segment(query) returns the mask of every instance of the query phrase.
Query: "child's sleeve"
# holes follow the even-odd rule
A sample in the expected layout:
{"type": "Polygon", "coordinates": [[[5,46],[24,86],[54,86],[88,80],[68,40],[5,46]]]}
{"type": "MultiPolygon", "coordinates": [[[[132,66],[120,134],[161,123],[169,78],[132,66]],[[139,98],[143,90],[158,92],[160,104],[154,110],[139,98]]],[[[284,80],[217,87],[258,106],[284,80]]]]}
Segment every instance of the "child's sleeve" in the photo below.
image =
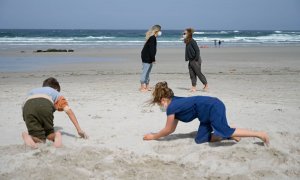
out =
{"type": "Polygon", "coordinates": [[[59,97],[55,103],[54,105],[55,109],[57,109],[59,111],[65,111],[65,112],[69,110],[70,109],[67,101],[65,98],[66,97],[60,96],[59,97]]]}

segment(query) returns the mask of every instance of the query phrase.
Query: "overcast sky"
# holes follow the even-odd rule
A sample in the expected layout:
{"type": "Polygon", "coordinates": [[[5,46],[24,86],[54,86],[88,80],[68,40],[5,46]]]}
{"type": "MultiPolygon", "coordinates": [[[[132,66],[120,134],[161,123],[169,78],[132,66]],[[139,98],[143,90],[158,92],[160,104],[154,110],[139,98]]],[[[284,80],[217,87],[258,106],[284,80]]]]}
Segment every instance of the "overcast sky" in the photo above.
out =
{"type": "Polygon", "coordinates": [[[33,29],[146,29],[155,24],[160,24],[163,29],[183,29],[187,27],[193,27],[197,29],[210,30],[300,30],[300,0],[149,0],[57,0],[0,0],[0,28],[33,29]]]}

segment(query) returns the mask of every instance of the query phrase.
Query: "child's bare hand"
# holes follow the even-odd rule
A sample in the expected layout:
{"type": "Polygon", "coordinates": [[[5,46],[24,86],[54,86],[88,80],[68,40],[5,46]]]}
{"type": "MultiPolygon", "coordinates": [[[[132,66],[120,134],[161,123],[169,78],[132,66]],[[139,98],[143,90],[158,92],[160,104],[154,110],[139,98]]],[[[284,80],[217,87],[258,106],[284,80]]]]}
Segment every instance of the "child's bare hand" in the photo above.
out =
{"type": "Polygon", "coordinates": [[[154,140],[154,134],[151,133],[149,134],[144,135],[143,140],[154,140]]]}
{"type": "Polygon", "coordinates": [[[81,131],[78,131],[79,136],[85,139],[89,138],[88,137],[86,133],[84,131],[80,130],[81,131]]]}

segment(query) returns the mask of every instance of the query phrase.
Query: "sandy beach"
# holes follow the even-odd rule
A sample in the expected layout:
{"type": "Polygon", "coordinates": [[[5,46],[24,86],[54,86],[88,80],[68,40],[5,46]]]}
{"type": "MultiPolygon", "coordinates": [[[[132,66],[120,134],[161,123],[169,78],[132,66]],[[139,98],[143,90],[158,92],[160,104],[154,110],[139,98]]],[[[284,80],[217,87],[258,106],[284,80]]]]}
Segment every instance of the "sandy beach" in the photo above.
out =
{"type": "Polygon", "coordinates": [[[145,102],[150,99],[152,93],[142,93],[138,92],[141,69],[140,48],[134,48],[108,49],[110,48],[77,49],[72,53],[32,53],[33,49],[21,49],[1,50],[0,55],[2,66],[0,74],[0,133],[0,179],[131,179],[296,179],[300,177],[300,47],[276,47],[233,47],[200,49],[203,61],[202,70],[207,78],[209,85],[209,92],[201,91],[202,85],[198,79],[198,90],[195,94],[188,91],[191,85],[187,65],[184,59],[184,48],[158,48],[157,61],[150,76],[152,85],[160,81],[166,81],[177,96],[189,96],[200,95],[217,97],[225,103],[229,124],[242,128],[266,131],[270,137],[270,146],[265,148],[259,139],[245,138],[237,143],[230,141],[215,143],[196,144],[193,137],[199,126],[198,120],[188,123],[179,123],[175,132],[168,137],[155,141],[143,141],[143,135],[150,132],[156,132],[165,126],[166,116],[158,107],[149,107],[145,102]],[[51,76],[57,78],[61,86],[61,92],[68,100],[82,127],[89,136],[88,140],[81,139],[65,113],[54,112],[55,129],[62,131],[63,147],[56,150],[49,141],[35,150],[25,147],[20,134],[27,129],[22,117],[21,107],[28,91],[42,85],[42,81],[51,76]],[[9,62],[13,58],[14,63],[9,62]]]}

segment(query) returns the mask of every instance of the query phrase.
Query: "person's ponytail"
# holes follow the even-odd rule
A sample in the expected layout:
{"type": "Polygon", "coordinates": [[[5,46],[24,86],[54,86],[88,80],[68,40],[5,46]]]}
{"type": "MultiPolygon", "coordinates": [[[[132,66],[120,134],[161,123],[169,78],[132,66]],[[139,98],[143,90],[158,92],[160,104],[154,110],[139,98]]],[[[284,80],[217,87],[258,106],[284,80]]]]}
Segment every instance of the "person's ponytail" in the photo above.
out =
{"type": "Polygon", "coordinates": [[[153,97],[150,103],[150,104],[154,105],[155,104],[160,104],[162,98],[164,98],[171,99],[174,95],[173,91],[168,86],[167,82],[158,82],[155,86],[155,88],[152,94],[152,98],[153,97]]]}

